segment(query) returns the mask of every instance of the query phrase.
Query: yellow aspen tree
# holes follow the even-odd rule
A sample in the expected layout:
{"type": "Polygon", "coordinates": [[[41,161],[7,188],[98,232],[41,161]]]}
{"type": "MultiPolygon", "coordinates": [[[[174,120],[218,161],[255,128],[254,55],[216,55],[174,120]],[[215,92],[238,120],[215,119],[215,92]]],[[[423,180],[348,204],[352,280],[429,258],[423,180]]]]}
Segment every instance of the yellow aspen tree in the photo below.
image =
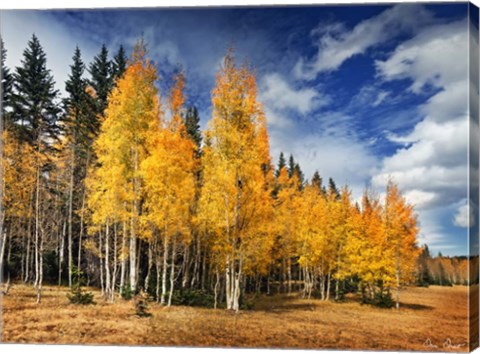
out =
{"type": "MultiPolygon", "coordinates": [[[[123,225],[125,233],[128,228],[129,238],[129,280],[130,288],[134,291],[137,287],[137,262],[136,258],[137,240],[140,235],[140,201],[142,197],[142,182],[140,170],[140,165],[147,157],[147,141],[148,137],[159,123],[160,103],[156,86],[157,74],[153,64],[146,57],[146,50],[143,39],[136,44],[131,61],[123,76],[117,80],[116,85],[110,95],[98,138],[95,144],[95,152],[98,157],[98,166],[90,178],[90,188],[89,205],[92,211],[92,218],[94,225],[99,226],[104,230],[100,235],[105,234],[104,244],[105,252],[105,268],[107,273],[109,269],[109,257],[110,233],[113,223],[120,221],[123,225]]],[[[107,274],[106,282],[112,283],[107,274]]]]}
{"type": "Polygon", "coordinates": [[[175,264],[178,244],[182,243],[187,247],[190,241],[191,225],[191,207],[195,199],[196,183],[195,177],[196,165],[195,153],[196,149],[194,142],[188,137],[182,117],[184,102],[183,92],[184,88],[184,78],[182,73],[175,77],[175,82],[170,94],[169,101],[172,117],[169,122],[162,121],[159,129],[153,129],[149,142],[149,150],[150,154],[141,165],[142,176],[144,180],[145,196],[146,219],[158,228],[164,244],[162,282],[161,303],[166,304],[168,266],[170,269],[170,288],[167,306],[171,306],[175,275],[175,264]]]}
{"type": "Polygon", "coordinates": [[[277,244],[279,251],[276,256],[281,263],[281,267],[283,271],[282,279],[287,282],[287,289],[290,294],[292,289],[291,268],[291,259],[296,256],[297,251],[298,233],[298,214],[303,206],[301,204],[301,192],[299,186],[299,179],[295,173],[290,178],[285,166],[279,170],[277,181],[277,197],[275,201],[275,208],[276,230],[278,237],[277,244]]]}
{"type": "Polygon", "coordinates": [[[28,268],[30,253],[30,232],[29,227],[33,213],[31,200],[33,196],[36,177],[36,171],[35,167],[36,157],[36,152],[29,144],[20,142],[9,130],[3,130],[2,135],[3,148],[2,155],[2,185],[1,185],[3,196],[2,206],[3,210],[2,217],[3,231],[0,235],[0,271],[4,264],[5,252],[8,243],[15,242],[29,246],[23,256],[27,258],[26,259],[24,272],[28,272],[28,268]],[[11,239],[15,236],[16,240],[11,239]]]}
{"type": "Polygon", "coordinates": [[[389,252],[383,256],[392,257],[395,261],[395,274],[394,272],[396,291],[395,301],[397,310],[399,308],[400,294],[400,289],[403,284],[410,282],[414,279],[416,261],[421,251],[417,244],[416,238],[418,233],[417,219],[412,205],[408,204],[400,192],[397,185],[391,179],[387,185],[384,210],[384,220],[385,235],[389,245],[389,252]]]}
{"type": "Polygon", "coordinates": [[[218,267],[225,272],[225,289],[227,309],[238,311],[240,307],[239,301],[244,275],[260,262],[258,251],[259,247],[264,248],[264,241],[268,244],[270,240],[265,231],[264,223],[273,221],[273,216],[265,202],[272,195],[266,186],[265,169],[265,154],[261,154],[259,150],[263,114],[256,98],[257,93],[254,75],[245,67],[236,68],[231,50],[229,51],[216,78],[216,85],[212,93],[213,115],[206,133],[207,144],[204,149],[204,183],[199,207],[202,220],[206,222],[205,227],[211,235],[211,240],[219,262],[218,267]]]}
{"type": "MultiPolygon", "coordinates": [[[[333,277],[335,280],[335,299],[338,300],[340,296],[340,282],[344,279],[345,257],[346,252],[344,248],[352,231],[351,219],[352,207],[350,192],[345,185],[339,194],[332,188],[327,195],[327,211],[328,217],[326,221],[326,232],[329,242],[327,255],[329,253],[329,274],[327,282],[328,289],[330,288],[331,274],[333,271],[333,277]]],[[[330,291],[327,291],[327,299],[328,299],[330,291]]]]}

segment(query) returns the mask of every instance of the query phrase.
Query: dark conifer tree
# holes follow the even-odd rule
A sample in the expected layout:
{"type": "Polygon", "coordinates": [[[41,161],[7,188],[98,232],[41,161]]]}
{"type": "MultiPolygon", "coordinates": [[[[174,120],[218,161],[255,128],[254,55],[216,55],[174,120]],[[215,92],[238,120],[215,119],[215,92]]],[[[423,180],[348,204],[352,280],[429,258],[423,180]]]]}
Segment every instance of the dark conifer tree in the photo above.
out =
{"type": "Polygon", "coordinates": [[[187,132],[192,140],[195,142],[198,152],[200,149],[202,138],[199,122],[200,120],[197,108],[194,106],[188,108],[185,117],[185,124],[187,132]]]}
{"type": "Polygon", "coordinates": [[[323,189],[324,190],[322,177],[320,175],[318,171],[315,171],[314,176],[313,174],[312,180],[311,182],[313,186],[317,188],[319,192],[323,193],[323,189]]]}
{"type": "Polygon", "coordinates": [[[77,150],[81,144],[84,147],[88,147],[99,128],[99,123],[98,118],[95,114],[94,100],[92,96],[87,92],[88,84],[87,80],[83,77],[85,69],[85,65],[82,60],[80,49],[77,47],[74,52],[73,63],[70,67],[71,71],[69,75],[68,79],[65,83],[65,88],[68,95],[63,101],[64,105],[65,113],[66,132],[72,142],[77,150]]]}
{"type": "Polygon", "coordinates": [[[108,57],[108,51],[105,45],[102,45],[101,51],[93,60],[89,67],[89,71],[91,75],[90,85],[92,86],[96,94],[96,113],[102,115],[103,115],[108,102],[108,97],[113,85],[113,73],[112,64],[108,57]]]}
{"type": "Polygon", "coordinates": [[[286,165],[286,161],[283,152],[280,153],[280,154],[278,163],[276,173],[275,171],[275,175],[278,179],[278,177],[282,168],[284,168],[286,165]]]}
{"type": "Polygon", "coordinates": [[[117,53],[114,57],[113,63],[112,64],[113,76],[113,80],[117,80],[118,78],[122,76],[126,69],[127,63],[127,57],[123,46],[121,44],[117,53]]]}
{"type": "Polygon", "coordinates": [[[293,176],[295,169],[295,161],[292,154],[291,153],[289,158],[287,170],[288,172],[288,176],[291,178],[293,176]]]}
{"type": "Polygon", "coordinates": [[[328,187],[328,194],[335,197],[335,199],[339,199],[340,198],[340,194],[333,179],[331,178],[329,178],[328,187]]]}
{"type": "Polygon", "coordinates": [[[299,163],[295,163],[293,171],[293,175],[297,176],[299,183],[299,188],[302,189],[303,189],[304,184],[305,180],[304,174],[300,167],[299,163]]]}
{"type": "Polygon", "coordinates": [[[7,109],[10,103],[12,90],[13,81],[13,77],[9,69],[6,65],[6,61],[7,51],[4,45],[3,39],[0,38],[1,66],[1,93],[2,115],[5,122],[6,118],[5,116],[7,109]]]}
{"type": "Polygon", "coordinates": [[[54,86],[55,83],[50,71],[46,66],[46,55],[36,35],[33,35],[26,48],[23,53],[22,65],[15,69],[12,98],[12,123],[20,135],[22,140],[27,142],[40,151],[42,151],[51,146],[52,141],[57,139],[59,132],[58,121],[60,110],[56,101],[58,93],[54,86]]]}

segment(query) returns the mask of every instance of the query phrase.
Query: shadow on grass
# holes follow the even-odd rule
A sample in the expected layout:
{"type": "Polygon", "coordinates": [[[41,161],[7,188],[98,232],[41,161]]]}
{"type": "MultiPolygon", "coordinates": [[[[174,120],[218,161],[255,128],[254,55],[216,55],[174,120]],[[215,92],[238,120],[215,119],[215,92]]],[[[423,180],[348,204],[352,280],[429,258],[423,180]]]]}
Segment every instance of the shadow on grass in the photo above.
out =
{"type": "MultiPolygon", "coordinates": [[[[262,297],[254,301],[254,311],[270,313],[283,313],[301,311],[314,311],[320,308],[324,304],[337,304],[340,309],[342,305],[351,304],[355,303],[361,305],[359,297],[358,299],[354,296],[347,297],[340,302],[336,302],[332,299],[324,302],[318,299],[304,299],[298,294],[289,295],[283,294],[269,297],[262,297]]],[[[411,303],[400,303],[400,309],[406,309],[416,311],[426,311],[433,310],[434,307],[426,305],[411,303]]],[[[382,308],[372,305],[364,305],[366,306],[370,306],[374,309],[380,309],[382,308]]],[[[347,306],[345,311],[348,311],[347,306]]]]}
{"type": "Polygon", "coordinates": [[[400,309],[407,309],[419,311],[432,310],[434,309],[434,307],[426,305],[416,304],[404,303],[400,302],[400,309]]]}

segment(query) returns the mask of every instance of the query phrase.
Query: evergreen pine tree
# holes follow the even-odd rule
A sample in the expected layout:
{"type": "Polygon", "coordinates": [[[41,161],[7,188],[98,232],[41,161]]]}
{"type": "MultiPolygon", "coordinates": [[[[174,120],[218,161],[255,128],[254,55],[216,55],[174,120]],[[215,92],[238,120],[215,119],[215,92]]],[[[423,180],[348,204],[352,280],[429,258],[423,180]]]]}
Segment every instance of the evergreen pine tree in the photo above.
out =
{"type": "Polygon", "coordinates": [[[201,145],[202,139],[199,122],[200,120],[197,108],[194,106],[188,108],[185,117],[185,124],[187,132],[192,140],[194,141],[197,147],[197,150],[199,150],[201,145]]]}
{"type": "Polygon", "coordinates": [[[298,179],[299,183],[299,186],[300,190],[304,188],[303,187],[305,181],[304,174],[300,167],[299,163],[295,163],[293,171],[293,175],[296,175],[298,179]]]}
{"type": "Polygon", "coordinates": [[[114,57],[114,59],[112,65],[113,75],[113,79],[115,80],[122,76],[126,69],[127,63],[127,57],[124,48],[121,44],[117,53],[114,57]]]}
{"type": "Polygon", "coordinates": [[[15,69],[12,98],[12,122],[18,130],[22,140],[27,142],[39,150],[44,150],[50,146],[52,141],[56,139],[59,133],[58,121],[58,117],[60,110],[55,101],[58,95],[58,91],[54,87],[55,83],[50,71],[46,66],[46,55],[36,35],[34,34],[23,53],[22,65],[15,69]]]}
{"type": "Polygon", "coordinates": [[[288,164],[288,168],[287,169],[289,178],[291,178],[293,176],[295,169],[295,161],[292,154],[291,154],[289,158],[288,164]]]}
{"type": "Polygon", "coordinates": [[[73,58],[73,64],[70,66],[71,72],[65,84],[66,91],[69,95],[63,100],[65,111],[65,119],[67,130],[67,134],[70,138],[71,142],[78,147],[78,145],[82,145],[87,148],[90,144],[93,136],[98,132],[99,122],[94,111],[94,102],[92,96],[87,92],[88,82],[83,77],[85,69],[85,65],[81,58],[81,53],[80,48],[76,47],[73,58]]]}
{"type": "Polygon", "coordinates": [[[333,179],[331,178],[329,178],[328,187],[328,193],[330,196],[334,196],[337,201],[340,197],[340,194],[333,179]]]}
{"type": "Polygon", "coordinates": [[[277,179],[279,175],[282,168],[286,166],[286,161],[283,152],[281,152],[279,158],[278,164],[277,166],[277,170],[275,172],[275,176],[277,179]]]}
{"type": "Polygon", "coordinates": [[[112,64],[108,57],[108,51],[105,45],[102,45],[100,53],[96,56],[91,64],[90,63],[89,71],[91,75],[91,79],[90,84],[93,88],[95,90],[97,99],[96,108],[97,109],[96,113],[102,115],[104,111],[107,106],[108,96],[112,88],[113,84],[113,75],[112,64]]]}
{"type": "Polygon", "coordinates": [[[7,52],[4,45],[3,39],[0,38],[1,65],[1,94],[2,116],[5,121],[6,109],[10,102],[10,98],[12,90],[13,78],[8,67],[5,64],[7,52]]]}
{"type": "Polygon", "coordinates": [[[319,192],[323,193],[323,181],[318,171],[315,171],[314,176],[313,174],[312,180],[311,182],[314,187],[318,189],[319,192]]]}

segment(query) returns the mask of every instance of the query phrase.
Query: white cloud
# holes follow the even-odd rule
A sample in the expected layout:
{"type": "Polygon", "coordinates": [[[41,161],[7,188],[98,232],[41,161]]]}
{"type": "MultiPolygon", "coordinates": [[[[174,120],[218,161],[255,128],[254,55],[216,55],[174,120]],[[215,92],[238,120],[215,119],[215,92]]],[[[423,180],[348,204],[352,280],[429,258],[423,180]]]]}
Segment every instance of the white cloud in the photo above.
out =
{"type": "Polygon", "coordinates": [[[262,102],[276,110],[283,110],[288,109],[293,110],[303,115],[304,115],[329,103],[329,98],[325,95],[312,88],[303,88],[297,89],[293,87],[278,73],[271,73],[264,76],[260,84],[260,98],[262,102]]]}
{"type": "Polygon", "coordinates": [[[381,169],[372,179],[372,184],[377,187],[384,186],[388,177],[392,177],[400,186],[409,202],[414,203],[419,216],[421,231],[420,242],[425,242],[439,250],[452,249],[462,253],[461,248],[453,243],[445,227],[449,224],[466,227],[470,220],[464,203],[467,196],[469,131],[468,112],[468,36],[466,19],[457,22],[437,24],[424,28],[415,36],[399,45],[384,61],[376,60],[378,78],[384,82],[406,79],[412,81],[409,90],[411,94],[422,94],[435,92],[425,103],[419,106],[417,114],[422,118],[409,133],[400,135],[391,133],[386,135],[393,141],[406,144],[392,155],[383,160],[381,169]]]}
{"type": "Polygon", "coordinates": [[[331,176],[339,186],[347,184],[352,191],[354,198],[359,198],[367,184],[371,175],[375,173],[378,166],[378,159],[365,144],[354,137],[338,130],[329,134],[325,131],[315,132],[306,132],[292,127],[281,129],[275,127],[269,131],[272,155],[275,164],[281,151],[287,156],[291,153],[299,163],[306,176],[309,180],[317,169],[326,183],[331,176]]]}
{"type": "Polygon", "coordinates": [[[383,12],[376,16],[363,21],[358,24],[351,30],[346,29],[344,25],[339,23],[327,24],[321,24],[312,32],[312,36],[318,40],[316,44],[318,51],[314,58],[310,59],[300,58],[294,69],[294,73],[297,78],[311,80],[315,79],[319,73],[338,69],[343,62],[356,55],[363,54],[370,48],[388,41],[404,32],[409,32],[427,23],[432,23],[432,14],[422,6],[409,4],[399,4],[383,12]]]}
{"type": "Polygon", "coordinates": [[[413,92],[418,93],[428,84],[438,88],[447,87],[467,78],[467,68],[468,56],[466,55],[468,46],[467,23],[465,19],[453,23],[431,26],[423,30],[414,38],[399,45],[390,57],[384,61],[379,60],[375,62],[380,77],[385,80],[411,79],[413,82],[410,88],[413,92]]]}
{"type": "Polygon", "coordinates": [[[465,204],[460,206],[457,210],[453,221],[455,225],[460,227],[467,228],[468,228],[474,225],[474,221],[475,219],[473,214],[473,210],[469,205],[469,204],[465,202],[465,204]]]}
{"type": "Polygon", "coordinates": [[[377,107],[378,106],[389,96],[389,92],[385,91],[379,91],[375,100],[372,104],[373,107],[377,107]]]}

